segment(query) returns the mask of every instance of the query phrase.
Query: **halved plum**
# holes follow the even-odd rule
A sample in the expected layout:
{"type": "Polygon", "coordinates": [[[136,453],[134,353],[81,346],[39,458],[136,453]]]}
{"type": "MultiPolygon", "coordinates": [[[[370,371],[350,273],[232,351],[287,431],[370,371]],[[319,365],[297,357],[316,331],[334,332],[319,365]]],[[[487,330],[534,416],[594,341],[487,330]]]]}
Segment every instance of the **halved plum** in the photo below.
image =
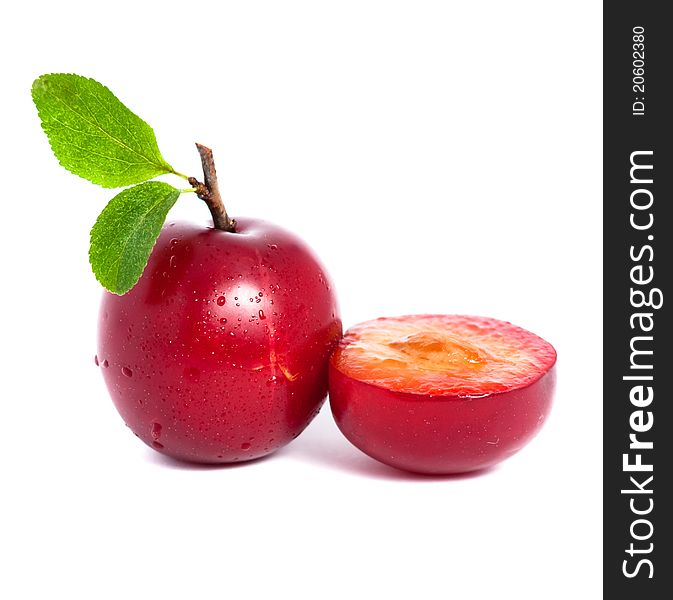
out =
{"type": "Polygon", "coordinates": [[[330,404],[336,423],[344,435],[359,449],[379,461],[404,470],[432,474],[460,473],[482,469],[502,461],[522,448],[538,432],[550,411],[555,384],[556,352],[550,344],[532,333],[510,323],[490,318],[458,315],[411,315],[377,319],[356,325],[347,331],[330,360],[329,377],[330,404]]]}

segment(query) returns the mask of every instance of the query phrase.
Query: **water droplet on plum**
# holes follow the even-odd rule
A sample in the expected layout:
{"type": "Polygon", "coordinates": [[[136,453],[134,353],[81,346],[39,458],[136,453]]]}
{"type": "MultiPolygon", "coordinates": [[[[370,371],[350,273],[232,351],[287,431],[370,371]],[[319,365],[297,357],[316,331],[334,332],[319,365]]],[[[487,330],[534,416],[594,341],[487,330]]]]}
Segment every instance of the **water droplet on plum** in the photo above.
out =
{"type": "Polygon", "coordinates": [[[121,369],[123,375],[130,378],[131,376],[132,378],[133,373],[131,369],[125,366],[121,369]]]}
{"type": "Polygon", "coordinates": [[[186,378],[192,381],[198,381],[200,377],[200,371],[198,368],[192,367],[188,367],[184,369],[184,374],[186,378]]]}
{"type": "Polygon", "coordinates": [[[226,303],[226,299],[225,296],[219,296],[217,300],[217,304],[220,306],[222,306],[226,303]]]}
{"type": "Polygon", "coordinates": [[[97,355],[94,356],[94,361],[96,366],[99,366],[99,360],[97,355]]]}
{"type": "Polygon", "coordinates": [[[247,442],[246,442],[242,444],[241,447],[242,450],[248,450],[251,448],[251,444],[247,442]]]}
{"type": "Polygon", "coordinates": [[[258,313],[260,319],[264,320],[265,318],[266,320],[266,315],[265,315],[263,310],[261,308],[258,313]]]}
{"type": "Polygon", "coordinates": [[[162,430],[162,426],[161,424],[157,422],[153,422],[151,428],[151,435],[154,440],[156,440],[160,437],[162,430]]]}

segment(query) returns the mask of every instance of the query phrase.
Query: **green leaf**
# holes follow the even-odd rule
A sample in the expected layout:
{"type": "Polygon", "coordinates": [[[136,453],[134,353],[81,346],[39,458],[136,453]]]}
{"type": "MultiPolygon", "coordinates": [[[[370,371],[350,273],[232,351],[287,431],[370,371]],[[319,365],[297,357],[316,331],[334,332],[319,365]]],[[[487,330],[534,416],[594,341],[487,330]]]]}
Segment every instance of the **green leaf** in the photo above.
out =
{"type": "Polygon", "coordinates": [[[122,191],[110,200],[99,216],[91,231],[91,239],[89,257],[95,277],[106,289],[121,296],[134,286],[143,272],[169,210],[173,206],[180,195],[180,191],[167,184],[160,182],[147,182],[122,191]]]}
{"type": "Polygon", "coordinates": [[[163,158],[158,148],[154,132],[146,123],[122,104],[106,87],[92,79],[73,74],[46,74],[35,80],[32,87],[32,96],[53,151],[61,165],[73,173],[104,187],[113,188],[142,182],[162,174],[175,172],[163,158]]]}

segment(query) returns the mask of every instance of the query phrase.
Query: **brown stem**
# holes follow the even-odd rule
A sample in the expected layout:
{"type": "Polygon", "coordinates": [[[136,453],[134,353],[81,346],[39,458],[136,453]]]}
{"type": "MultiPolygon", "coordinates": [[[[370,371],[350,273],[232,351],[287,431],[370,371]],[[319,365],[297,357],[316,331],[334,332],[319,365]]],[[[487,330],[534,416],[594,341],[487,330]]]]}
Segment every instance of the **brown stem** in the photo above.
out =
{"type": "Polygon", "coordinates": [[[211,149],[196,142],[196,146],[201,158],[204,176],[204,183],[199,182],[196,178],[192,177],[187,178],[189,182],[195,190],[198,197],[206,203],[211,213],[215,227],[220,230],[230,232],[236,232],[236,222],[227,215],[219,190],[217,179],[215,166],[211,149]]]}

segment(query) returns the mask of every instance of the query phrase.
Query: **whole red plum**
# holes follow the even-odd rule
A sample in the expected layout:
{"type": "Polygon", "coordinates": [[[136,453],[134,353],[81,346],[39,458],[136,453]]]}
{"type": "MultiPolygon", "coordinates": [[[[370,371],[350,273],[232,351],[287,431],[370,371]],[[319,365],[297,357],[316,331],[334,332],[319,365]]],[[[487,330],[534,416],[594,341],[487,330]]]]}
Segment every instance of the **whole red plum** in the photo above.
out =
{"type": "Polygon", "coordinates": [[[235,233],[182,222],[171,222],[163,228],[144,273],[134,288],[122,297],[105,291],[100,308],[97,360],[113,401],[126,424],[140,439],[158,451],[181,460],[206,463],[224,463],[249,460],[269,454],[298,436],[318,412],[327,394],[327,363],[342,331],[335,295],[327,274],[308,247],[294,235],[262,220],[237,219],[235,233]]]}

